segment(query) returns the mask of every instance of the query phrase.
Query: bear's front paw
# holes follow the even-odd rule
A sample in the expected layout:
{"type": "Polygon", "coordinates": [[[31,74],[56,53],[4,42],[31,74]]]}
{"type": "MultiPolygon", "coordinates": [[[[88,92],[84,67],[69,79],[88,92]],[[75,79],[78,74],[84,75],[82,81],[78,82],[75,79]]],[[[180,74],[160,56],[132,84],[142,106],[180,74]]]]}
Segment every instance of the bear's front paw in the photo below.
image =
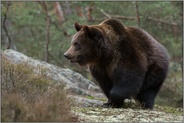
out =
{"type": "Polygon", "coordinates": [[[108,103],[104,103],[103,106],[107,108],[121,108],[122,106],[121,105],[117,105],[117,104],[110,102],[106,102],[108,103]]]}
{"type": "Polygon", "coordinates": [[[109,107],[111,104],[111,102],[106,102],[108,103],[104,103],[103,106],[105,107],[109,107]]]}

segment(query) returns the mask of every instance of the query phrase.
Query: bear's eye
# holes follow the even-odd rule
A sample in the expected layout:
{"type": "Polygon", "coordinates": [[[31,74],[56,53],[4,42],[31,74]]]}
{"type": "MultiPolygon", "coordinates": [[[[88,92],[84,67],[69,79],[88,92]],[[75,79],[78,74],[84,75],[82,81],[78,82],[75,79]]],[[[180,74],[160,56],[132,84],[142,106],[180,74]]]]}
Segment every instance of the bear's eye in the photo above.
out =
{"type": "Polygon", "coordinates": [[[80,48],[80,46],[78,42],[76,42],[72,45],[74,45],[76,50],[79,50],[80,48]]]}
{"type": "Polygon", "coordinates": [[[74,46],[77,46],[79,44],[76,42],[75,41],[74,46]]]}

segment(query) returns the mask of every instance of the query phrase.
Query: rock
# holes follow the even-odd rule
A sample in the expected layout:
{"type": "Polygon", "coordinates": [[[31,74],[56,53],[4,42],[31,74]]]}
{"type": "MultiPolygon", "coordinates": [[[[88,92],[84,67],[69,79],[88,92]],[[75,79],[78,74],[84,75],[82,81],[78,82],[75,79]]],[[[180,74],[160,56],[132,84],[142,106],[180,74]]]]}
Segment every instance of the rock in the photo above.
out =
{"type": "MultiPolygon", "coordinates": [[[[63,82],[65,85],[65,89],[74,95],[87,96],[92,96],[98,98],[104,98],[104,96],[98,86],[93,82],[85,78],[80,74],[69,69],[66,69],[60,68],[54,65],[47,63],[43,61],[36,60],[32,58],[27,56],[22,53],[9,49],[7,49],[9,50],[1,51],[3,56],[5,56],[11,63],[16,64],[28,63],[28,65],[35,67],[35,68],[40,67],[46,70],[47,75],[56,82],[63,82]]],[[[88,105],[87,103],[86,105],[88,105]]]]}
{"type": "MultiPolygon", "coordinates": [[[[143,110],[137,107],[131,107],[133,108],[128,107],[117,109],[107,108],[103,108],[101,105],[105,102],[98,99],[103,99],[104,101],[104,96],[98,86],[93,82],[86,79],[80,74],[69,69],[66,69],[60,68],[54,65],[47,63],[43,61],[36,60],[23,54],[13,50],[4,50],[6,51],[1,51],[1,54],[5,57],[13,64],[19,64],[26,63],[31,66],[35,68],[35,75],[37,71],[38,72],[36,68],[39,67],[43,68],[45,70],[48,77],[51,78],[56,85],[61,83],[62,81],[65,85],[65,88],[69,93],[68,97],[71,98],[76,105],[72,108],[72,112],[78,116],[80,120],[80,121],[93,122],[182,122],[183,118],[182,113],[183,113],[183,109],[171,109],[160,107],[155,106],[154,110],[143,110]]],[[[129,100],[125,100],[125,103],[129,104],[130,103],[136,103],[133,101],[129,100]]]]}

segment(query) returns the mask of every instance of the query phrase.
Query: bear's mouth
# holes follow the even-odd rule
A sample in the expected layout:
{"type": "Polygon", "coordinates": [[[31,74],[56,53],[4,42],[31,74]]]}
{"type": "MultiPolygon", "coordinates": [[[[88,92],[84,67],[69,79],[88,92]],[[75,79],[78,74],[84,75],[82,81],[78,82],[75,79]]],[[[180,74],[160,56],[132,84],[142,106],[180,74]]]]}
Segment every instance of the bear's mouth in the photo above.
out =
{"type": "Polygon", "coordinates": [[[72,63],[79,62],[75,59],[70,59],[69,61],[72,63]]]}
{"type": "Polygon", "coordinates": [[[72,63],[77,63],[81,66],[85,66],[86,64],[86,60],[80,55],[72,59],[70,59],[68,60],[72,63]]]}
{"type": "Polygon", "coordinates": [[[68,60],[72,63],[77,63],[75,62],[79,63],[82,59],[81,55],[79,55],[70,59],[68,60]]]}

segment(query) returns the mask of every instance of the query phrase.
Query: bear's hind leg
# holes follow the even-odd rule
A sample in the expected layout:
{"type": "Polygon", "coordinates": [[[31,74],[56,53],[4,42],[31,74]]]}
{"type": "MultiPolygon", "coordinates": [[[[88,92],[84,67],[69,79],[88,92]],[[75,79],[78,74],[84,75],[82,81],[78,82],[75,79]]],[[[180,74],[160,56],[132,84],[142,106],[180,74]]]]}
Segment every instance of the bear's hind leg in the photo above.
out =
{"type": "Polygon", "coordinates": [[[156,96],[156,92],[155,91],[151,89],[148,89],[143,92],[139,94],[138,99],[140,101],[141,105],[142,108],[145,109],[153,109],[155,96],[156,96]]]}
{"type": "Polygon", "coordinates": [[[165,78],[167,73],[167,69],[165,69],[154,66],[155,67],[151,67],[147,73],[145,77],[143,85],[140,92],[137,97],[137,98],[140,102],[142,104],[142,108],[149,109],[153,109],[154,104],[154,100],[157,94],[160,89],[165,78]]]}
{"type": "Polygon", "coordinates": [[[133,70],[129,71],[126,68],[126,71],[119,70],[119,73],[118,70],[114,72],[113,76],[112,74],[113,82],[113,86],[110,92],[111,107],[115,108],[119,108],[123,106],[124,102],[125,99],[129,99],[133,96],[137,95],[139,92],[144,79],[145,73],[144,71],[133,70]]]}

